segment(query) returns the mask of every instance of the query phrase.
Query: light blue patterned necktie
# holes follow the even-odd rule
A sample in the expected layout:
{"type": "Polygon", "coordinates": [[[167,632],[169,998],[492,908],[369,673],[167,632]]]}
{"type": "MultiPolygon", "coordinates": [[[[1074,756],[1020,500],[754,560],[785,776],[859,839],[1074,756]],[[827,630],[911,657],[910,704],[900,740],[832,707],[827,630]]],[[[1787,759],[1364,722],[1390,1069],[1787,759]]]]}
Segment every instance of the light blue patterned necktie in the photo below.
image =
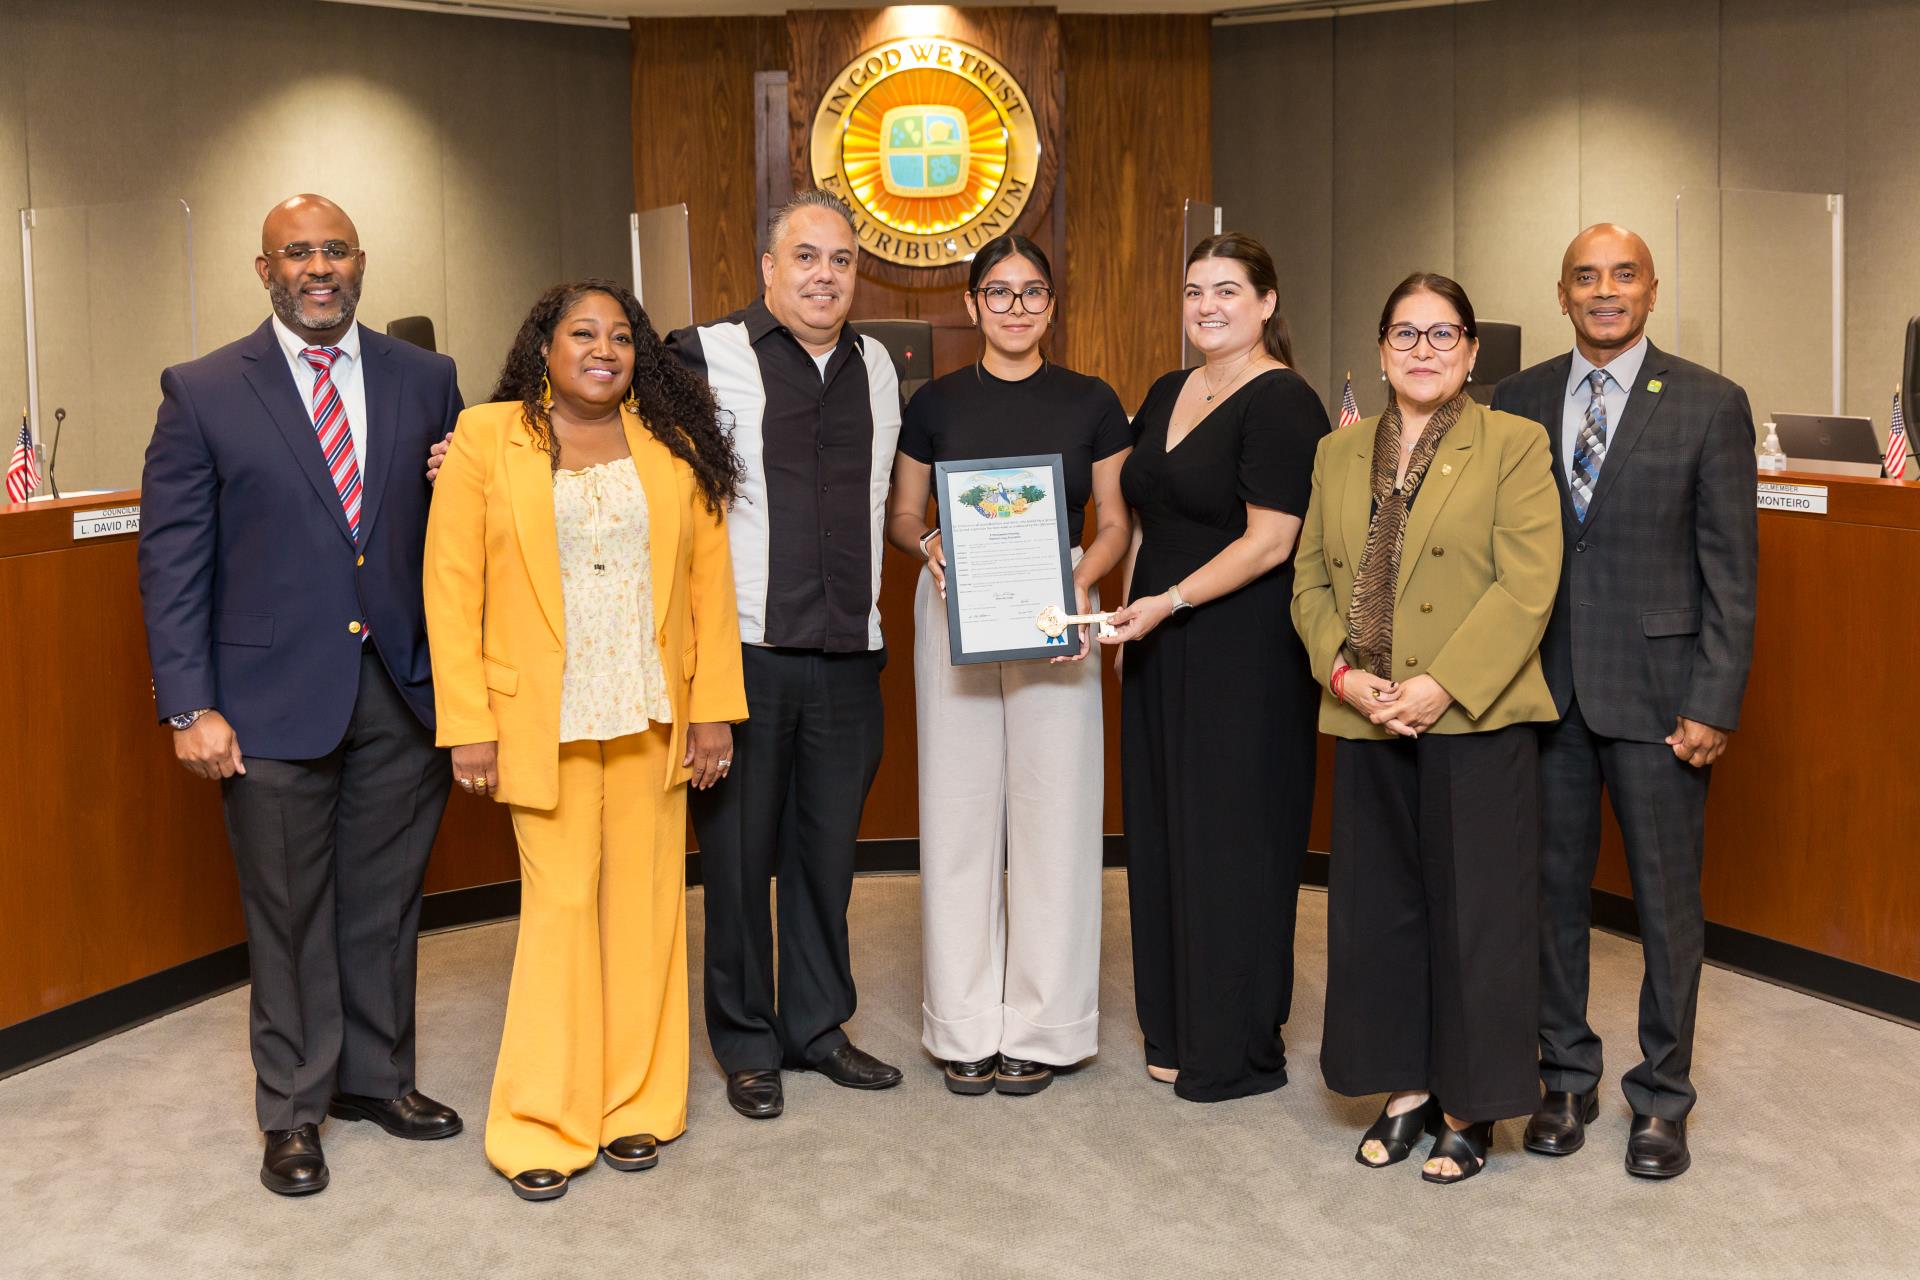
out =
{"type": "Polygon", "coordinates": [[[1583,423],[1578,434],[1569,477],[1572,501],[1577,517],[1584,522],[1606,451],[1608,430],[1607,412],[1602,392],[1609,376],[1604,370],[1594,369],[1589,376],[1591,395],[1583,423]]]}

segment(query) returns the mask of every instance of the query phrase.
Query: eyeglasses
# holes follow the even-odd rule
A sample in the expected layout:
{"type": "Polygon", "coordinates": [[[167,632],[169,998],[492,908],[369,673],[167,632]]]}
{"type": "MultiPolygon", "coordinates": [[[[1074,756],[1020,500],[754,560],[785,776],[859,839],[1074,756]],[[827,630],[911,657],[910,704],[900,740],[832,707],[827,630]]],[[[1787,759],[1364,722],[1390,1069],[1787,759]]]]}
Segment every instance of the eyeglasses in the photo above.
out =
{"type": "Polygon", "coordinates": [[[1466,334],[1464,327],[1458,324],[1442,322],[1423,329],[1406,323],[1390,325],[1381,335],[1388,346],[1397,351],[1411,351],[1424,336],[1434,351],[1447,351],[1455,348],[1466,334]]]}
{"type": "Polygon", "coordinates": [[[360,247],[337,240],[330,240],[319,246],[314,246],[303,243],[292,243],[277,249],[266,251],[265,257],[281,257],[293,262],[305,262],[316,252],[322,254],[330,263],[344,260],[360,251],[360,247]]]}
{"type": "Polygon", "coordinates": [[[997,314],[1004,314],[1011,311],[1017,298],[1026,314],[1043,314],[1050,306],[1054,291],[1044,286],[1032,285],[1018,291],[1003,285],[990,285],[976,292],[988,310],[997,314]]]}

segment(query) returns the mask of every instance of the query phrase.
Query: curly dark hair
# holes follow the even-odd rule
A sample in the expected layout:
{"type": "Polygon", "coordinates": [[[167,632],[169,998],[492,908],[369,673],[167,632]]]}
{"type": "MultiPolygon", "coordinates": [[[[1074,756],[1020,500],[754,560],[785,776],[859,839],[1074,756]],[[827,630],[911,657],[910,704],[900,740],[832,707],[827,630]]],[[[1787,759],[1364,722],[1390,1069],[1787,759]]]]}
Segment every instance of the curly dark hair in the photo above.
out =
{"type": "Polygon", "coordinates": [[[732,444],[730,428],[706,383],[668,353],[637,298],[625,286],[606,278],[590,278],[549,288],[536,300],[514,340],[490,398],[494,401],[520,401],[538,443],[557,461],[558,447],[542,397],[542,385],[549,370],[545,353],[561,320],[586,294],[601,293],[613,298],[625,313],[633,332],[635,365],[629,393],[651,434],[692,468],[709,510],[719,515],[736,495],[743,466],[732,444]]]}

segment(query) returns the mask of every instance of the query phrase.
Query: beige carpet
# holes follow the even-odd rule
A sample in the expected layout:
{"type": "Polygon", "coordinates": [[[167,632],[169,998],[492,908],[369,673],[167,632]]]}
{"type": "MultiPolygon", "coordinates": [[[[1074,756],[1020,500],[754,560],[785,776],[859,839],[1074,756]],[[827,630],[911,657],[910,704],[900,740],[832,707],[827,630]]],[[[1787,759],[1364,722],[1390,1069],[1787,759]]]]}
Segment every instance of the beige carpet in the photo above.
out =
{"type": "MultiPolygon", "coordinates": [[[[859,1043],[908,1069],[903,1087],[877,1096],[838,1089],[816,1075],[788,1075],[786,1117],[768,1124],[735,1117],[696,1028],[691,1127],[651,1172],[625,1175],[598,1168],[553,1205],[522,1205],[483,1161],[480,1131],[515,931],[511,923],[440,934],[422,943],[420,1051],[424,1086],[466,1114],[468,1132],[445,1143],[399,1143],[366,1124],[331,1123],[324,1132],[334,1183],[318,1197],[282,1201],[257,1184],[244,990],[228,994],[0,1083],[0,1277],[21,1277],[818,1277],[1635,1276],[1908,1276],[1920,1274],[1919,1032],[1720,970],[1707,970],[1700,1017],[1693,1172],[1671,1184],[1633,1181],[1621,1169],[1628,1112],[1613,1083],[1585,1152],[1556,1162],[1520,1151],[1517,1123],[1501,1127],[1491,1168],[1458,1188],[1422,1184],[1415,1162],[1371,1173],[1350,1152],[1378,1103],[1340,1099],[1320,1086],[1316,1061],[1324,974],[1324,896],[1303,893],[1290,1087],[1265,1097],[1207,1106],[1181,1102],[1142,1073],[1131,1009],[1124,877],[1108,874],[1101,1056],[1036,1098],[952,1097],[919,1047],[918,883],[911,877],[863,878],[855,893],[852,926],[863,1005],[852,1030],[859,1043]]],[[[1639,960],[1632,942],[1595,936],[1595,1016],[1616,1073],[1629,1061],[1639,960]]]]}

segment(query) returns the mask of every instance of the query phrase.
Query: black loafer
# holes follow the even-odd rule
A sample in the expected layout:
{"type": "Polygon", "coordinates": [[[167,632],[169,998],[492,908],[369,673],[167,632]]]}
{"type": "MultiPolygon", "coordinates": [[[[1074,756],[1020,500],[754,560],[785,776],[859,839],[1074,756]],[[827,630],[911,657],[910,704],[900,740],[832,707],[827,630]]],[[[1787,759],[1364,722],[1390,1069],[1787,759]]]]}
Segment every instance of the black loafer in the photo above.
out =
{"type": "Polygon", "coordinates": [[[397,1099],[385,1100],[350,1094],[337,1094],[329,1101],[328,1114],[335,1118],[348,1121],[370,1120],[392,1136],[413,1140],[433,1140],[454,1136],[462,1131],[463,1121],[454,1110],[415,1090],[397,1099]]]}
{"type": "Polygon", "coordinates": [[[729,1103],[741,1115],[755,1119],[772,1119],[782,1114],[784,1107],[783,1090],[779,1070],[747,1070],[730,1073],[727,1077],[726,1090],[729,1103]]]}
{"type": "Polygon", "coordinates": [[[854,1089],[875,1090],[893,1087],[901,1083],[902,1073],[898,1068],[880,1061],[847,1042],[834,1050],[825,1058],[809,1064],[809,1069],[819,1072],[838,1085],[854,1089]]]}
{"type": "Polygon", "coordinates": [[[643,1170],[653,1168],[658,1163],[658,1143],[653,1135],[644,1133],[618,1138],[609,1143],[602,1149],[601,1158],[608,1167],[623,1172],[643,1170]]]}
{"type": "Polygon", "coordinates": [[[266,1146],[260,1177],[262,1184],[271,1191],[286,1196],[312,1194],[325,1189],[330,1179],[319,1137],[317,1125],[309,1123],[290,1130],[265,1132],[266,1146]]]}
{"type": "Polygon", "coordinates": [[[991,1091],[995,1084],[995,1073],[1000,1061],[998,1054],[975,1061],[949,1060],[945,1068],[946,1087],[953,1093],[963,1095],[981,1095],[991,1091]]]}
{"type": "Polygon", "coordinates": [[[557,1170],[546,1168],[527,1170],[508,1179],[515,1196],[525,1201],[534,1202],[554,1200],[566,1195],[571,1177],[557,1170]]]}
{"type": "Polygon", "coordinates": [[[1598,1114],[1597,1087],[1582,1093],[1547,1091],[1525,1129],[1524,1144],[1527,1150],[1551,1156],[1563,1156],[1575,1153],[1584,1145],[1587,1124],[1593,1123],[1598,1114]]]}
{"type": "Polygon", "coordinates": [[[1675,1121],[1636,1113],[1632,1123],[1625,1161],[1627,1172],[1640,1178],[1665,1179],[1679,1176],[1690,1168],[1690,1154],[1687,1142],[1685,1120],[1675,1121]]]}
{"type": "Polygon", "coordinates": [[[1031,1095],[1042,1091],[1052,1083],[1054,1075],[1052,1066],[1035,1061],[1009,1058],[1003,1055],[994,1078],[994,1087],[999,1093],[1017,1096],[1031,1095]]]}

